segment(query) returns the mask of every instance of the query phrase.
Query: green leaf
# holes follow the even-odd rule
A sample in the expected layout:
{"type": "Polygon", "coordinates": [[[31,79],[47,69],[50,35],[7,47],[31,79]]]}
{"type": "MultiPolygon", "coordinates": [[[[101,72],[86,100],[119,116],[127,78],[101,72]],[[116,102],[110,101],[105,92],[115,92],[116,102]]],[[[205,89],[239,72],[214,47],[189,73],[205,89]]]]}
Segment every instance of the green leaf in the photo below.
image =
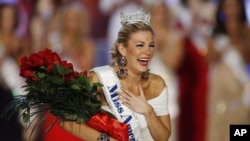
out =
{"type": "Polygon", "coordinates": [[[41,79],[41,78],[45,78],[46,76],[46,74],[44,73],[38,72],[36,75],[37,77],[41,79]]]}
{"type": "Polygon", "coordinates": [[[40,68],[44,70],[46,70],[46,67],[42,65],[40,68]]]}
{"type": "Polygon", "coordinates": [[[81,85],[78,80],[74,79],[72,79],[71,82],[72,85],[79,85],[77,86],[81,85]]]}
{"type": "Polygon", "coordinates": [[[30,116],[28,112],[24,112],[22,115],[23,121],[24,123],[28,123],[30,120],[30,116]]]}
{"type": "Polygon", "coordinates": [[[73,71],[69,68],[63,68],[63,72],[64,74],[68,74],[72,72],[73,71]]]}
{"type": "Polygon", "coordinates": [[[53,83],[59,85],[63,84],[64,83],[64,79],[58,76],[50,76],[48,79],[53,83]]]}
{"type": "Polygon", "coordinates": [[[76,90],[81,90],[79,86],[80,85],[71,85],[71,89],[72,88],[76,90]]]}
{"type": "Polygon", "coordinates": [[[56,74],[58,74],[56,67],[57,66],[54,66],[51,68],[53,73],[56,74]]]}
{"type": "Polygon", "coordinates": [[[90,84],[89,80],[83,75],[82,74],[79,78],[79,81],[81,85],[85,86],[89,86],[90,84]]]}
{"type": "Polygon", "coordinates": [[[77,123],[84,123],[85,122],[84,118],[81,118],[79,116],[76,120],[77,123]]]}
{"type": "Polygon", "coordinates": [[[60,64],[56,64],[56,65],[52,67],[52,72],[56,74],[59,74],[63,76],[64,74],[64,70],[60,64]]]}
{"type": "Polygon", "coordinates": [[[92,85],[95,85],[99,87],[102,87],[104,85],[100,83],[95,83],[92,85]]]}
{"type": "Polygon", "coordinates": [[[62,66],[59,64],[57,64],[56,67],[57,72],[61,75],[64,75],[64,72],[62,66]]]}

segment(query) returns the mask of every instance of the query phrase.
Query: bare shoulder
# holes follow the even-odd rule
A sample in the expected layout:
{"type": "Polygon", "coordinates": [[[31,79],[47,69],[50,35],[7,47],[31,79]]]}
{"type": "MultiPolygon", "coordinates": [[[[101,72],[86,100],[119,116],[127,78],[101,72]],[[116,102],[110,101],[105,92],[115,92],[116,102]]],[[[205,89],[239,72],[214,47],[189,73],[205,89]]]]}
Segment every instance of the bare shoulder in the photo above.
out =
{"type": "Polygon", "coordinates": [[[94,71],[90,71],[88,75],[88,77],[91,83],[99,83],[100,82],[98,77],[96,73],[94,71]]]}
{"type": "Polygon", "coordinates": [[[150,75],[150,81],[149,79],[151,87],[154,87],[154,89],[159,89],[160,91],[164,89],[166,86],[164,79],[159,75],[152,73],[150,75]]]}
{"type": "Polygon", "coordinates": [[[164,79],[160,76],[156,74],[151,73],[149,78],[148,81],[149,85],[148,83],[148,88],[146,93],[149,100],[150,99],[154,98],[160,95],[163,90],[166,86],[164,79]]]}

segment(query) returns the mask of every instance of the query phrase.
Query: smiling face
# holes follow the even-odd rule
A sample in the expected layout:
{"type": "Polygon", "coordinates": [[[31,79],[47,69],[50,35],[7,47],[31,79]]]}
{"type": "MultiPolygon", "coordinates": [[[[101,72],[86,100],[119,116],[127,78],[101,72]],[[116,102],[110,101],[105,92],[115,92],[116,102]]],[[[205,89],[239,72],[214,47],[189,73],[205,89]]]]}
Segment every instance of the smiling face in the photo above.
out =
{"type": "Polygon", "coordinates": [[[127,46],[122,45],[124,44],[119,44],[117,47],[121,55],[126,57],[127,61],[127,68],[129,72],[140,73],[147,71],[148,67],[149,64],[152,58],[153,57],[155,44],[153,34],[149,31],[138,31],[130,35],[127,46]]]}

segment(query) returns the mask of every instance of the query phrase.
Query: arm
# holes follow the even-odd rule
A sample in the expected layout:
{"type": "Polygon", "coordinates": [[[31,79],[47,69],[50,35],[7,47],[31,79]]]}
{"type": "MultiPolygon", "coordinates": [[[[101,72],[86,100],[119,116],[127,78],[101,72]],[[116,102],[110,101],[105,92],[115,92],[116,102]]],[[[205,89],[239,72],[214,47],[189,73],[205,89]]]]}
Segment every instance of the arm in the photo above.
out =
{"type": "Polygon", "coordinates": [[[69,121],[61,121],[60,124],[61,127],[65,130],[82,139],[89,141],[96,141],[101,134],[101,133],[94,129],[90,127],[85,124],[79,124],[75,122],[69,121]]]}
{"type": "Polygon", "coordinates": [[[207,52],[206,56],[205,56],[208,63],[214,63],[218,61],[219,59],[220,61],[221,53],[220,52],[216,50],[214,43],[214,40],[212,39],[211,38],[208,42],[207,52]]]}
{"type": "Polygon", "coordinates": [[[161,140],[164,141],[168,140],[168,139],[170,136],[170,131],[171,127],[170,120],[170,116],[168,115],[160,116],[158,117],[155,113],[152,107],[149,104],[149,111],[144,114],[149,128],[151,134],[154,139],[154,140],[161,141],[161,140]]]}
{"type": "Polygon", "coordinates": [[[142,90],[141,85],[139,85],[140,96],[137,96],[126,90],[123,90],[123,92],[120,92],[120,99],[124,102],[122,103],[131,109],[136,112],[144,115],[146,119],[148,126],[150,132],[152,137],[155,139],[153,140],[162,141],[167,141],[170,136],[171,128],[170,123],[170,119],[169,115],[159,116],[157,116],[152,107],[147,101],[142,90]]]}
{"type": "MultiPolygon", "coordinates": [[[[61,121],[60,124],[61,127],[65,130],[82,139],[89,141],[97,141],[100,136],[102,134],[98,131],[94,129],[83,123],[84,124],[75,123],[77,122],[67,121],[61,121]]],[[[99,82],[99,81],[95,73],[90,73],[89,78],[92,84],[93,83],[99,82]]],[[[111,137],[110,136],[110,141],[115,141],[115,139],[111,137]]],[[[101,89],[98,89],[98,93],[101,94],[101,89]]]]}

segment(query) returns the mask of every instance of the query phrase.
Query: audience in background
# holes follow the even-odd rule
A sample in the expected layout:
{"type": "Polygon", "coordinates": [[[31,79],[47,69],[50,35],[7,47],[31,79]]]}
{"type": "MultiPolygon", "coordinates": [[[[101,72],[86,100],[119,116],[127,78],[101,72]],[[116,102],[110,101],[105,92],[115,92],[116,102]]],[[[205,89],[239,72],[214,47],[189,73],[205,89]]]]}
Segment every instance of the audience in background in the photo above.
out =
{"type": "Polygon", "coordinates": [[[228,141],[230,136],[229,128],[231,124],[250,124],[250,110],[249,103],[250,101],[249,96],[250,92],[248,88],[250,83],[249,78],[247,71],[247,66],[250,62],[250,45],[249,41],[250,37],[249,27],[247,27],[247,19],[244,4],[244,0],[222,0],[219,2],[218,9],[216,15],[216,25],[214,29],[213,36],[208,52],[208,60],[210,64],[210,84],[207,105],[208,103],[207,141],[228,141]],[[248,99],[244,98],[248,95],[248,99]],[[248,102],[244,101],[247,100],[248,102]]]}

